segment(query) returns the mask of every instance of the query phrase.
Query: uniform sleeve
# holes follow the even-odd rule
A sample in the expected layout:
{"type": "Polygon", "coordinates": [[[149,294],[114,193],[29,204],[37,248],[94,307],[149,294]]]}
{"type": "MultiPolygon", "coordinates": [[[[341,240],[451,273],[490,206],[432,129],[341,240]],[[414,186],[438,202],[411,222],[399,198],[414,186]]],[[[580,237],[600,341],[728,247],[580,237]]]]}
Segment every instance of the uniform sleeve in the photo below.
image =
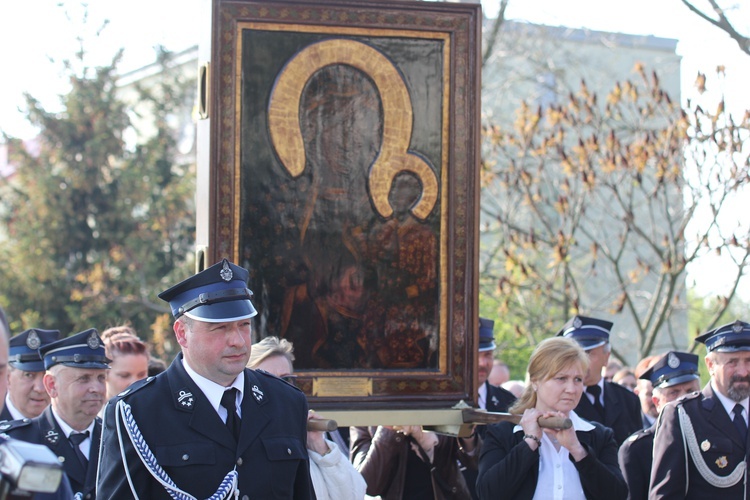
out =
{"type": "Polygon", "coordinates": [[[673,404],[667,404],[662,410],[658,420],[654,439],[653,458],[649,490],[649,499],[661,499],[684,498],[687,483],[685,450],[681,435],[681,430],[679,425],[677,407],[673,404]]]}
{"type": "Polygon", "coordinates": [[[487,430],[481,451],[476,489],[480,499],[513,499],[534,470],[538,470],[540,455],[538,449],[533,451],[524,440],[519,441],[514,437],[512,425],[500,424],[487,426],[487,430]]]}
{"type": "Polygon", "coordinates": [[[588,498],[626,499],[628,492],[627,486],[619,467],[618,460],[618,449],[612,429],[602,426],[597,426],[593,433],[595,439],[590,446],[580,443],[587,449],[588,455],[581,460],[574,463],[579,475],[582,486],[588,498]]]}
{"type": "Polygon", "coordinates": [[[354,427],[350,428],[351,455],[353,464],[366,481],[368,495],[376,496],[384,494],[390,485],[397,469],[400,458],[401,442],[397,441],[399,437],[396,431],[380,426],[372,433],[372,427],[354,427]]]}
{"type": "Polygon", "coordinates": [[[149,474],[138,457],[121,421],[119,429],[123,445],[121,449],[115,419],[116,405],[113,399],[106,406],[102,429],[102,433],[97,480],[97,497],[104,499],[133,499],[134,495],[127,479],[131,479],[138,497],[144,498],[149,496],[142,486],[151,482],[149,474]],[[123,464],[122,453],[124,452],[127,462],[127,468],[123,464]]]}
{"type": "MultiPolygon", "coordinates": [[[[648,493],[648,489],[649,477],[643,475],[643,464],[639,463],[639,456],[636,451],[640,446],[638,441],[631,441],[630,438],[623,443],[618,452],[618,462],[629,491],[628,499],[633,500],[638,500],[646,498],[648,493]]],[[[651,453],[650,448],[647,452],[651,453]]]]}

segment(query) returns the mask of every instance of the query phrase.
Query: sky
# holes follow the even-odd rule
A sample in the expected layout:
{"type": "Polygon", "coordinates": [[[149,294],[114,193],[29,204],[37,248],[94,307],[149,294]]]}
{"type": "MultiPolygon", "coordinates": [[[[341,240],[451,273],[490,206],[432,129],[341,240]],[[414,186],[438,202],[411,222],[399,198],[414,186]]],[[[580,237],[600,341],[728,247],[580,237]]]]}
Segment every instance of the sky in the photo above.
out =
{"type": "MultiPolygon", "coordinates": [[[[209,20],[198,17],[200,4],[206,0],[88,0],[88,19],[83,23],[83,3],[67,1],[61,8],[59,0],[26,0],[19,2],[5,2],[0,13],[0,45],[3,49],[4,70],[0,86],[0,130],[17,137],[32,137],[35,131],[18,109],[24,106],[23,92],[28,92],[52,111],[67,90],[60,61],[71,58],[79,46],[75,39],[80,36],[90,41],[84,43],[89,66],[109,63],[118,49],[124,49],[123,58],[118,67],[124,73],[155,61],[155,46],[162,45],[172,51],[179,51],[198,43],[195,32],[209,20]],[[93,37],[106,20],[107,24],[98,37],[93,37]]],[[[728,36],[691,13],[680,0],[510,0],[505,17],[512,20],[620,33],[650,35],[678,40],[677,52],[682,58],[682,99],[696,97],[693,85],[698,70],[712,77],[718,64],[726,66],[726,76],[722,82],[710,85],[710,91],[724,93],[728,108],[740,114],[750,107],[750,56],[743,54],[728,36]]],[[[724,267],[719,259],[711,258],[690,270],[688,281],[702,293],[723,290],[727,285],[722,279],[724,267]]],[[[725,0],[722,5],[743,4],[740,11],[733,15],[739,32],[750,36],[750,3],[746,0],[725,0]]],[[[482,0],[485,14],[493,18],[497,11],[497,0],[482,0]]],[[[750,279],[745,279],[741,289],[742,297],[750,302],[750,279]]],[[[738,211],[738,216],[747,218],[746,211],[738,211]]],[[[699,5],[707,0],[693,0],[699,5]]]]}

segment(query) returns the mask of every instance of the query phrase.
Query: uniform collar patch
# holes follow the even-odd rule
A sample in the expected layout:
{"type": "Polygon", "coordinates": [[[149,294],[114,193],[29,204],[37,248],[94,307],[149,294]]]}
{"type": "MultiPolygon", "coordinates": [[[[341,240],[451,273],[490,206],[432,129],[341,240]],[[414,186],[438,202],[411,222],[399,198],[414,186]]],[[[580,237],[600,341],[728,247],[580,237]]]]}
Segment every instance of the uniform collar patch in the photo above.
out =
{"type": "Polygon", "coordinates": [[[59,433],[54,430],[49,430],[44,437],[44,438],[49,444],[54,445],[59,441],[59,437],[60,437],[59,433]]]}
{"type": "Polygon", "coordinates": [[[180,405],[185,408],[192,408],[194,402],[194,398],[191,392],[184,390],[180,390],[177,394],[177,400],[180,405]]]}
{"type": "Polygon", "coordinates": [[[262,402],[264,398],[264,394],[262,390],[257,386],[259,385],[253,385],[251,389],[254,398],[255,398],[258,403],[262,402]]]}

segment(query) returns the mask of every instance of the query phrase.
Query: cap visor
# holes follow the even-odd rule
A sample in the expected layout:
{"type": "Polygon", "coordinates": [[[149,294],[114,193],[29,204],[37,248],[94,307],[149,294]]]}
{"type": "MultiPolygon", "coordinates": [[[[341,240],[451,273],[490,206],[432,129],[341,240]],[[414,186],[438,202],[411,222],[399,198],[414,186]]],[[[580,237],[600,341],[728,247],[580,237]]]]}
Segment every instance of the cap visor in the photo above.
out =
{"type": "Polygon", "coordinates": [[[659,385],[658,388],[662,388],[661,389],[670,387],[687,382],[700,379],[697,374],[683,374],[685,375],[678,376],[670,379],[659,385]]]}
{"type": "Polygon", "coordinates": [[[257,312],[249,300],[234,300],[232,301],[220,302],[197,307],[184,314],[190,318],[201,322],[215,323],[228,322],[251,318],[257,315],[257,312]]]}
{"type": "Polygon", "coordinates": [[[40,361],[21,362],[13,361],[9,362],[9,365],[17,369],[28,372],[40,372],[45,371],[44,363],[40,359],[40,361]]]}

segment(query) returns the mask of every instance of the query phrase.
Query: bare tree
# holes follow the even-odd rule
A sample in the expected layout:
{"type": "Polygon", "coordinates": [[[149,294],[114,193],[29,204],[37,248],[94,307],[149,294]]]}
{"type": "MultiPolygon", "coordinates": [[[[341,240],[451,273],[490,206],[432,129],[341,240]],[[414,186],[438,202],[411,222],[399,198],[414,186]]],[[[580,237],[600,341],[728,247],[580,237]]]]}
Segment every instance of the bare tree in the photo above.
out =
{"type": "Polygon", "coordinates": [[[750,231],[744,225],[728,229],[720,223],[750,181],[750,113],[739,121],[725,112],[722,101],[713,112],[691,103],[684,110],[662,89],[658,76],[638,65],[636,81],[616,82],[609,94],[602,99],[583,82],[560,103],[547,107],[522,105],[513,123],[487,123],[484,128],[485,146],[482,174],[482,292],[497,299],[498,313],[532,344],[553,332],[573,312],[629,316],[635,326],[631,334],[640,357],[650,354],[664,331],[673,346],[686,341],[671,330],[670,318],[686,308],[685,267],[709,251],[729,254],[737,266],[731,288],[713,322],[729,304],[750,257],[750,231]]]}
{"type": "Polygon", "coordinates": [[[716,0],[707,0],[708,3],[713,13],[709,14],[707,9],[703,10],[697,7],[693,1],[686,0],[681,1],[694,13],[709,23],[727,33],[738,45],[740,49],[746,54],[750,55],[750,39],[736,30],[735,25],[729,18],[731,11],[739,7],[735,4],[727,7],[721,7],[716,0]]]}

